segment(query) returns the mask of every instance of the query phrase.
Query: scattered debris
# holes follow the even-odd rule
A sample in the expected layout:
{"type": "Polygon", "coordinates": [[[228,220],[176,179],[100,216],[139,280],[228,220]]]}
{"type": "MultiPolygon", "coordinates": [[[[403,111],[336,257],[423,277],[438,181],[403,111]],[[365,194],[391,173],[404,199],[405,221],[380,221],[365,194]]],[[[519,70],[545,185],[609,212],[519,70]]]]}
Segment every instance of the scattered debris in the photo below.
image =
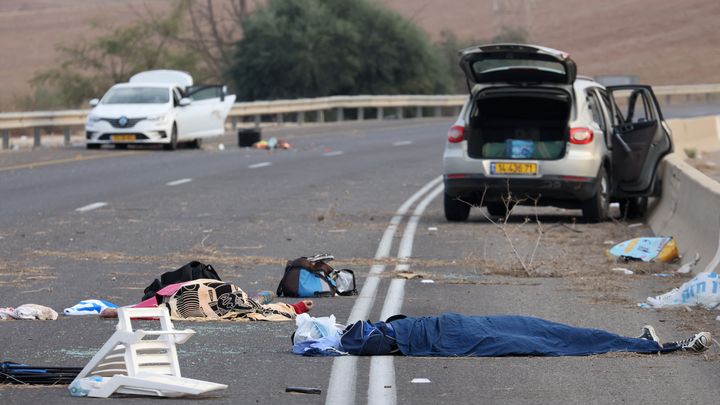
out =
{"type": "Polygon", "coordinates": [[[225,150],[225,145],[221,143],[218,146],[218,150],[223,151],[225,150]]]}
{"type": "Polygon", "coordinates": [[[320,388],[302,387],[286,387],[285,392],[296,393],[311,394],[315,394],[319,395],[323,392],[320,388]]]}
{"type": "Polygon", "coordinates": [[[8,307],[10,308],[0,308],[0,320],[8,320],[12,319],[23,320],[56,320],[58,317],[58,313],[51,308],[36,304],[23,304],[16,308],[8,307]]]}
{"type": "Polygon", "coordinates": [[[622,268],[618,267],[617,268],[613,268],[612,271],[620,272],[624,274],[629,275],[636,274],[631,270],[626,268],[622,268]]]}
{"type": "Polygon", "coordinates": [[[691,262],[686,263],[676,270],[677,273],[683,274],[690,273],[695,267],[700,260],[701,257],[699,253],[695,252],[695,256],[691,262]]]}
{"type": "Polygon", "coordinates": [[[602,243],[605,245],[613,245],[616,243],[612,240],[607,240],[602,243]]]}
{"type": "Polygon", "coordinates": [[[40,385],[47,385],[68,384],[81,372],[82,368],[78,367],[37,367],[11,362],[0,363],[0,384],[40,385]]]}
{"type": "Polygon", "coordinates": [[[253,148],[258,149],[264,149],[268,150],[277,149],[282,149],[287,150],[292,148],[291,144],[285,140],[274,138],[276,137],[272,137],[267,140],[262,140],[257,142],[253,144],[253,148]]]}
{"type": "Polygon", "coordinates": [[[672,274],[662,273],[655,273],[657,274],[653,274],[653,276],[660,277],[672,277],[672,274]]]}
{"type": "Polygon", "coordinates": [[[428,379],[426,378],[412,378],[414,379],[410,382],[413,383],[428,383],[432,382],[428,379]]]}
{"type": "Polygon", "coordinates": [[[643,223],[632,223],[634,224],[630,224],[626,227],[630,228],[633,228],[643,226],[643,223]]]}
{"type": "Polygon", "coordinates": [[[91,299],[89,300],[82,300],[77,304],[71,307],[64,310],[64,314],[67,315],[77,316],[80,315],[99,315],[103,310],[108,309],[115,309],[119,307],[117,305],[107,301],[101,300],[91,299]]]}
{"type": "Polygon", "coordinates": [[[434,280],[427,279],[423,279],[422,281],[421,279],[421,283],[430,284],[434,283],[434,280]]]}
{"type": "Polygon", "coordinates": [[[693,278],[679,287],[659,296],[646,298],[646,302],[638,305],[645,308],[659,308],[684,305],[684,306],[701,305],[709,309],[720,307],[720,274],[713,272],[703,272],[693,278]]]}
{"type": "Polygon", "coordinates": [[[428,227],[427,230],[433,232],[431,231],[436,231],[439,229],[436,227],[428,227]]]}
{"type": "Polygon", "coordinates": [[[622,242],[612,247],[609,251],[610,255],[621,258],[628,261],[633,260],[641,260],[645,262],[657,261],[660,262],[669,262],[679,258],[679,253],[673,237],[644,237],[642,238],[637,238],[622,242]]]}

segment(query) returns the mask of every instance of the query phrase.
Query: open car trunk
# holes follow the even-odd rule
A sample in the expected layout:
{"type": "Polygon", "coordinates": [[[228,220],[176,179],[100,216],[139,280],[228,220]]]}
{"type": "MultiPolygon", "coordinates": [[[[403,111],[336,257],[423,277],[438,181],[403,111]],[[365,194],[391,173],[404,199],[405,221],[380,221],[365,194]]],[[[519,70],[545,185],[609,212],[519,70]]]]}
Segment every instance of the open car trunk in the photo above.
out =
{"type": "Polygon", "coordinates": [[[563,157],[568,137],[568,127],[573,105],[570,94],[560,89],[547,88],[543,89],[495,88],[482,91],[475,96],[475,102],[469,121],[469,134],[467,138],[468,156],[474,158],[528,159],[545,160],[553,160],[563,157]]]}

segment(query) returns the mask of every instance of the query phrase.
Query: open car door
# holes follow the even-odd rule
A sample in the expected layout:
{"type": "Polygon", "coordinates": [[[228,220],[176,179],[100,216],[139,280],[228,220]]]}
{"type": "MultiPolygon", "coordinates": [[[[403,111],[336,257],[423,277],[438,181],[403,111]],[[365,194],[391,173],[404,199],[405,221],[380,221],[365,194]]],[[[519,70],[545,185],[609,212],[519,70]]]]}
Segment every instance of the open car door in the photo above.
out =
{"type": "Polygon", "coordinates": [[[653,195],[657,192],[654,181],[658,165],[661,159],[673,150],[670,129],[664,121],[658,102],[650,86],[640,85],[607,86],[608,94],[610,98],[612,122],[612,135],[611,139],[613,175],[616,196],[624,197],[653,195]]]}
{"type": "Polygon", "coordinates": [[[197,138],[224,135],[224,124],[230,109],[235,101],[236,96],[226,94],[226,86],[222,85],[196,85],[187,87],[184,92],[183,97],[191,100],[190,104],[184,108],[187,115],[193,117],[193,122],[189,123],[193,137],[197,138]]]}

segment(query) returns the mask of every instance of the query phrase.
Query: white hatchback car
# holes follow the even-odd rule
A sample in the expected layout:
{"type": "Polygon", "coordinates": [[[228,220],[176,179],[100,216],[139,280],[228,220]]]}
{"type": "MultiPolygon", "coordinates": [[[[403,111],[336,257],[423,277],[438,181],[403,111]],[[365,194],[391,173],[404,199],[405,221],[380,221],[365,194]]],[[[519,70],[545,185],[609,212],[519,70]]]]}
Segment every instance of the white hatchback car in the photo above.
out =
{"type": "Polygon", "coordinates": [[[127,83],[119,83],[110,88],[101,100],[93,99],[90,103],[93,108],[89,113],[86,124],[86,144],[89,149],[99,148],[103,144],[113,144],[121,148],[131,144],[162,144],[166,149],[174,150],[180,142],[190,142],[199,149],[203,138],[223,135],[225,119],[235,100],[235,95],[227,95],[225,85],[193,85],[193,79],[188,73],[174,70],[153,70],[139,73],[131,77],[127,83]]]}
{"type": "Polygon", "coordinates": [[[605,87],[589,78],[576,76],[576,65],[566,53],[545,47],[516,44],[493,44],[468,48],[460,52],[460,64],[467,78],[470,94],[456,121],[449,131],[443,158],[445,194],[444,203],[445,217],[450,221],[465,221],[472,206],[484,206],[491,215],[504,215],[513,204],[533,204],[582,209],[583,214],[591,223],[607,218],[609,202],[618,201],[627,217],[642,216],[647,208],[647,198],[661,193],[656,169],[661,158],[672,151],[671,134],[650,86],[634,85],[605,87]]]}

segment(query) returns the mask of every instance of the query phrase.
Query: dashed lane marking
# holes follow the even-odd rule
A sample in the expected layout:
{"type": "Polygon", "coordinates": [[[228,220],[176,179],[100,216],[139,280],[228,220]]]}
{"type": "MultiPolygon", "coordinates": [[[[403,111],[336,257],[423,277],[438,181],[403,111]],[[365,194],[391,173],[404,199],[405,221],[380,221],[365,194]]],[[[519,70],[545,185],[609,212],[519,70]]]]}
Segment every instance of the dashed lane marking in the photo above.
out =
{"type": "Polygon", "coordinates": [[[273,164],[270,162],[263,162],[261,163],[254,164],[247,166],[251,169],[254,169],[259,168],[271,166],[273,164]]]}
{"type": "Polygon", "coordinates": [[[80,212],[85,212],[97,209],[105,206],[109,204],[105,202],[97,202],[84,206],[76,209],[75,211],[80,212]]]}
{"type": "Polygon", "coordinates": [[[344,154],[344,152],[342,151],[332,151],[334,152],[329,152],[324,154],[323,156],[328,157],[339,156],[344,154]]]}
{"type": "Polygon", "coordinates": [[[181,179],[173,181],[166,183],[167,186],[175,186],[187,183],[192,181],[192,179],[190,178],[183,178],[185,179],[181,179]]]}
{"type": "Polygon", "coordinates": [[[410,141],[398,141],[391,144],[394,146],[403,146],[410,145],[414,142],[410,141]]]}

